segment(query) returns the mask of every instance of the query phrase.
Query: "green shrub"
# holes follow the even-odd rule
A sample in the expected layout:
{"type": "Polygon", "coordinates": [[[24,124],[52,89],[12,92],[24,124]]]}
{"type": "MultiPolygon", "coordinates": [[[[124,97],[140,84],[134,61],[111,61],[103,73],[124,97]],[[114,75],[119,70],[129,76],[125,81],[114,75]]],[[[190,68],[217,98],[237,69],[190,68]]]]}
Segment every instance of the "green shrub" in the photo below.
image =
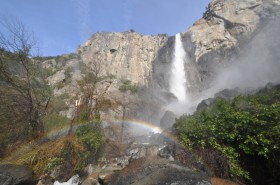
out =
{"type": "Polygon", "coordinates": [[[56,84],[57,89],[61,89],[65,86],[63,82],[64,81],[61,81],[56,84]]]}
{"type": "Polygon", "coordinates": [[[100,127],[100,122],[96,122],[94,123],[90,123],[79,127],[76,132],[76,136],[78,137],[79,141],[83,143],[87,148],[95,154],[97,153],[100,147],[104,142],[104,138],[102,130],[100,127]]]}
{"type": "Polygon", "coordinates": [[[134,94],[138,92],[139,91],[139,87],[135,84],[131,84],[133,83],[129,80],[124,80],[122,83],[122,85],[120,85],[119,89],[122,93],[123,92],[129,91],[134,94]]]}
{"type": "MultiPolygon", "coordinates": [[[[87,161],[90,152],[86,150],[82,143],[77,142],[77,138],[72,136],[68,136],[68,137],[63,138],[54,144],[54,149],[55,147],[57,151],[49,156],[50,157],[46,160],[46,164],[44,170],[45,172],[49,172],[56,167],[58,167],[71,173],[78,172],[87,165],[87,161]],[[69,164],[71,164],[70,170],[69,168],[69,164]],[[68,169],[64,169],[66,168],[66,165],[68,169]]],[[[41,154],[41,156],[45,155],[47,154],[41,154]]]]}
{"type": "MultiPolygon", "coordinates": [[[[262,90],[254,95],[242,96],[237,97],[232,101],[227,101],[223,99],[216,99],[210,106],[203,110],[196,112],[192,115],[185,115],[176,120],[175,126],[179,133],[179,138],[182,144],[190,149],[194,149],[198,148],[215,150],[224,155],[229,166],[230,177],[241,177],[249,180],[253,175],[248,166],[248,158],[254,158],[258,159],[266,164],[273,159],[274,167],[280,167],[280,161],[275,156],[279,155],[280,142],[280,92],[279,88],[271,88],[273,89],[262,90]]],[[[275,170],[271,166],[267,168],[271,173],[271,178],[276,178],[273,174],[275,170]]]]}
{"type": "Polygon", "coordinates": [[[47,172],[58,166],[62,164],[63,160],[63,159],[59,157],[55,157],[49,160],[45,169],[46,173],[47,172]]]}

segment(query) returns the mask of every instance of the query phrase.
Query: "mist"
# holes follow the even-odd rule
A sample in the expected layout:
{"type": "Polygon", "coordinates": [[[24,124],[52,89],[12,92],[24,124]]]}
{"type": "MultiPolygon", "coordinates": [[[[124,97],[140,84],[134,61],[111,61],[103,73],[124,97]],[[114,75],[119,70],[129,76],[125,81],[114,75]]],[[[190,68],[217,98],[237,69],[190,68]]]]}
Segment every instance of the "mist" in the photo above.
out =
{"type": "Polygon", "coordinates": [[[279,21],[270,21],[259,29],[256,34],[252,37],[250,42],[244,44],[240,50],[238,55],[235,60],[226,63],[226,67],[217,68],[216,75],[210,85],[209,83],[209,88],[201,92],[194,98],[187,102],[172,102],[166,106],[166,109],[174,112],[178,116],[185,114],[191,114],[195,111],[197,106],[202,100],[213,97],[218,92],[225,89],[233,89],[238,88],[240,92],[244,93],[255,90],[264,86],[269,83],[280,83],[280,40],[279,36],[280,30],[280,26],[279,21]]]}
{"type": "Polygon", "coordinates": [[[242,48],[239,52],[239,56],[232,63],[227,65],[227,67],[221,68],[217,70],[216,76],[210,85],[210,88],[202,92],[197,99],[192,104],[198,104],[202,100],[214,96],[214,94],[224,89],[231,89],[238,88],[242,92],[246,92],[257,89],[264,86],[268,83],[280,83],[280,40],[279,36],[280,30],[280,26],[279,21],[274,21],[276,22],[271,22],[259,29],[257,34],[253,37],[251,41],[242,48]]]}

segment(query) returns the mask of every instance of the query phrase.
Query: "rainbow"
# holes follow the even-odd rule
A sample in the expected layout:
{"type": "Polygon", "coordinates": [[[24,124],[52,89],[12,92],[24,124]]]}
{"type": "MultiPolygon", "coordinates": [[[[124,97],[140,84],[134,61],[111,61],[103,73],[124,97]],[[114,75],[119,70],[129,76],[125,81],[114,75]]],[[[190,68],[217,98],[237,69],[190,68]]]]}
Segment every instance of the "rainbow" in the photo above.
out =
{"type": "Polygon", "coordinates": [[[155,133],[162,133],[163,131],[164,130],[159,127],[153,124],[143,120],[129,119],[118,119],[114,118],[112,119],[105,119],[103,120],[108,122],[115,123],[120,123],[124,122],[127,125],[129,125],[133,127],[133,128],[137,128],[149,131],[155,133]]]}
{"type": "MultiPolygon", "coordinates": [[[[130,126],[129,128],[135,131],[139,134],[140,132],[142,135],[157,134],[161,134],[165,137],[166,137],[170,140],[176,143],[178,143],[177,139],[172,135],[165,131],[161,128],[158,126],[154,125],[154,124],[143,120],[135,119],[124,119],[124,120],[120,118],[111,118],[105,117],[107,118],[102,119],[103,122],[109,124],[117,124],[121,125],[124,121],[124,123],[126,126],[130,126]]],[[[67,125],[57,130],[55,130],[49,133],[48,134],[46,137],[47,138],[55,137],[57,135],[61,135],[59,134],[66,135],[68,132],[69,126],[67,125]]],[[[74,127],[78,127],[80,125],[74,125],[74,127]]],[[[83,123],[79,124],[82,125],[83,125],[83,123]]]]}
{"type": "Polygon", "coordinates": [[[127,125],[131,126],[134,129],[141,129],[145,131],[146,130],[147,132],[143,135],[147,134],[147,135],[152,133],[155,134],[160,134],[167,138],[171,141],[175,142],[175,143],[179,144],[179,143],[176,137],[175,137],[171,134],[164,130],[158,126],[154,125],[154,124],[143,120],[135,119],[127,119],[121,120],[123,119],[110,118],[112,119],[104,119],[104,121],[121,124],[123,122],[127,125]]]}

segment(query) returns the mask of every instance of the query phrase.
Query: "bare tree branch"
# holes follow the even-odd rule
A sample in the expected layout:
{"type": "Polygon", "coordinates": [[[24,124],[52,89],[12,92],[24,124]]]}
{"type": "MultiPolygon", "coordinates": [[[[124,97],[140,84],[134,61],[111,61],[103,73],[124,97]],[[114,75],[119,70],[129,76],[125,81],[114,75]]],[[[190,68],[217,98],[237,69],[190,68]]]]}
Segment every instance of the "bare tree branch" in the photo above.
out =
{"type": "MultiPolygon", "coordinates": [[[[26,28],[18,19],[14,19],[11,21],[4,19],[0,21],[1,28],[0,31],[0,91],[6,99],[1,99],[6,104],[11,106],[14,108],[8,109],[2,105],[0,112],[5,112],[7,116],[14,122],[18,119],[8,116],[8,115],[21,114],[20,118],[21,122],[29,131],[32,138],[38,137],[43,131],[42,116],[46,112],[45,109],[47,107],[49,96],[44,92],[48,86],[43,79],[39,81],[40,77],[40,67],[35,63],[38,62],[30,58],[32,55],[31,53],[36,45],[33,35],[26,28]]],[[[0,122],[4,123],[1,120],[8,120],[0,115],[0,122]]]]}

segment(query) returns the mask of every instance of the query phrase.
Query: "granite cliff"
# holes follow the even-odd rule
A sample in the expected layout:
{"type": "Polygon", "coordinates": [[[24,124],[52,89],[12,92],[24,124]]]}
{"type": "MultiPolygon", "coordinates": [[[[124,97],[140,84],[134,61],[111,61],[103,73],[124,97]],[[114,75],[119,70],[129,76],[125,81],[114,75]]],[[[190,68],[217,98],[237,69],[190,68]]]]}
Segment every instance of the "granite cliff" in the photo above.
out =
{"type": "MultiPolygon", "coordinates": [[[[266,27],[270,27],[272,22],[278,21],[279,15],[280,0],[268,0],[264,1],[260,0],[213,0],[208,6],[201,19],[196,22],[187,31],[182,33],[182,38],[187,55],[187,61],[185,67],[186,73],[190,82],[190,88],[192,92],[199,92],[205,89],[217,73],[217,69],[232,63],[262,30],[266,27]]],[[[84,44],[79,47],[77,51],[80,55],[82,60],[86,65],[90,66],[92,60],[97,60],[101,61],[104,74],[113,74],[119,79],[127,79],[137,84],[146,86],[149,84],[162,89],[168,90],[168,84],[170,64],[173,56],[174,36],[169,37],[165,34],[155,36],[141,35],[135,32],[126,32],[122,33],[96,33],[84,44]]]]}
{"type": "MultiPolygon", "coordinates": [[[[227,67],[241,60],[242,57],[250,54],[263,52],[270,47],[277,47],[280,39],[276,39],[277,35],[280,4],[280,0],[213,0],[208,6],[201,19],[194,23],[191,27],[181,34],[184,47],[187,54],[185,61],[185,69],[188,82],[188,90],[191,94],[193,98],[197,98],[201,92],[207,90],[212,86],[215,79],[221,72],[222,68],[227,67]],[[265,42],[263,40],[267,40],[264,48],[252,51],[247,50],[260,44],[265,42]],[[275,28],[271,34],[271,26],[275,28]],[[262,41],[258,40],[262,36],[262,41]]],[[[140,87],[152,87],[153,90],[157,89],[156,93],[160,92],[169,93],[169,87],[170,67],[173,56],[175,37],[164,34],[152,36],[153,35],[142,35],[132,31],[120,33],[96,33],[85,43],[80,46],[75,54],[69,55],[65,55],[64,64],[55,59],[45,61],[44,66],[47,67],[56,68],[55,73],[49,79],[50,83],[55,87],[55,94],[60,95],[65,93],[74,92],[77,94],[77,81],[84,75],[82,68],[95,68],[97,62],[100,67],[99,71],[101,75],[112,75],[114,78],[108,92],[117,92],[120,85],[123,80],[128,80],[140,87]],[[62,88],[57,88],[57,85],[63,83],[62,88]],[[71,83],[64,84],[69,80],[66,79],[70,79],[71,83]]],[[[270,53],[267,50],[267,54],[262,56],[262,61],[270,61],[277,52],[270,53]],[[270,56],[270,59],[266,58],[263,56],[270,56]]],[[[270,79],[264,78],[262,82],[267,83],[270,79]]],[[[258,60],[253,57],[245,60],[258,60]]]]}
{"type": "MultiPolygon", "coordinates": [[[[255,44],[251,43],[258,38],[260,34],[271,27],[275,27],[275,22],[279,21],[279,9],[280,1],[276,0],[213,0],[208,6],[202,18],[196,22],[187,31],[183,33],[183,38],[186,50],[191,61],[197,64],[201,80],[200,89],[209,88],[209,85],[221,67],[227,66],[239,59],[239,57],[248,48],[255,44]]],[[[270,33],[265,36],[268,37],[274,37],[270,33]]],[[[271,41],[271,44],[276,41],[271,41]]]]}
{"type": "Polygon", "coordinates": [[[141,35],[135,32],[125,32],[121,33],[97,33],[92,36],[87,42],[79,47],[77,52],[81,54],[81,57],[85,64],[91,66],[91,61],[98,60],[102,63],[102,73],[106,75],[115,75],[119,79],[126,79],[130,80],[134,83],[141,85],[147,85],[150,80],[151,75],[152,71],[152,66],[153,62],[157,55],[160,48],[166,43],[168,38],[167,35],[159,35],[155,36],[141,35]]]}

